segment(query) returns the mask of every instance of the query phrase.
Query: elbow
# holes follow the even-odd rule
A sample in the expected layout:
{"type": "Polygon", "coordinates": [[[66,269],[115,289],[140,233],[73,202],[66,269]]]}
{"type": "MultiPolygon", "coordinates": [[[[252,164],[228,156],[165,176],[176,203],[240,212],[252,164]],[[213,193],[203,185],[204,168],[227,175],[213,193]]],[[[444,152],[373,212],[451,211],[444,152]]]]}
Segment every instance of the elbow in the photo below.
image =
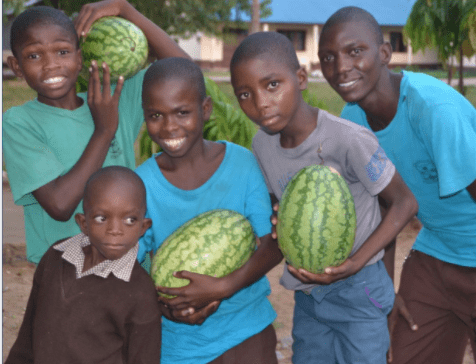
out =
{"type": "Polygon", "coordinates": [[[49,206],[42,206],[43,208],[48,214],[51,218],[57,221],[65,222],[69,220],[73,215],[75,208],[73,208],[63,203],[63,204],[58,201],[52,201],[47,205],[49,206]]]}
{"type": "Polygon", "coordinates": [[[405,206],[403,207],[404,211],[407,211],[408,219],[409,220],[410,220],[417,215],[419,208],[418,202],[417,201],[413,194],[413,193],[410,192],[406,198],[404,200],[404,204],[405,206]]]}

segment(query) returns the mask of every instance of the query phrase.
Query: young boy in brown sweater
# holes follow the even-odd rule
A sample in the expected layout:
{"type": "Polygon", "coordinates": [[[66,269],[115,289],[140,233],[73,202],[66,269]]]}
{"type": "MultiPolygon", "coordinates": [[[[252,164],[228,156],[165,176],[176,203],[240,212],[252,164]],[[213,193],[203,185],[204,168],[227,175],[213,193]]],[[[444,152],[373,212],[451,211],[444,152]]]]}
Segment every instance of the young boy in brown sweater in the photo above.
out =
{"type": "Polygon", "coordinates": [[[144,217],[146,211],[145,188],[140,178],[129,168],[114,166],[102,169],[92,175],[86,185],[84,196],[84,214],[77,214],[75,218],[82,232],[75,236],[59,241],[49,248],[41,260],[34,275],[33,286],[19,335],[6,360],[7,364],[44,363],[160,363],[161,337],[161,320],[155,287],[151,279],[137,261],[138,240],[151,225],[151,220],[144,217]]]}

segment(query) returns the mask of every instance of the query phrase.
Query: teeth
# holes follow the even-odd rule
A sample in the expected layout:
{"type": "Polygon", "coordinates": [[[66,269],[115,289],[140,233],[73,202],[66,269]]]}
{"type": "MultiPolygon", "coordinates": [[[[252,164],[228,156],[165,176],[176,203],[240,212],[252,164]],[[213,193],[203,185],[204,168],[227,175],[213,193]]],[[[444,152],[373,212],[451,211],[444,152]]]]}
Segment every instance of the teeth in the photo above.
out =
{"type": "Polygon", "coordinates": [[[353,80],[355,81],[349,81],[351,82],[339,84],[339,87],[347,87],[351,86],[357,82],[357,80],[353,80]]]}
{"type": "Polygon", "coordinates": [[[177,148],[182,145],[182,144],[185,140],[185,138],[180,138],[178,139],[169,139],[163,140],[164,143],[167,147],[172,148],[177,148]]]}
{"type": "Polygon", "coordinates": [[[61,82],[64,78],[65,77],[52,77],[54,78],[50,78],[42,82],[49,84],[61,82]]]}

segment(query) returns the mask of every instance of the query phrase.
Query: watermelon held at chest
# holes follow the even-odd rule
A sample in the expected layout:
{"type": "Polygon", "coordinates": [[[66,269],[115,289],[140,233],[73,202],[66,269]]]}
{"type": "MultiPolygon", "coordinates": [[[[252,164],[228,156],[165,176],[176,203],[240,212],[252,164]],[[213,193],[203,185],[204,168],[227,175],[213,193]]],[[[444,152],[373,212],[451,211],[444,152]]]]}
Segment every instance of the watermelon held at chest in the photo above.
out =
{"type": "Polygon", "coordinates": [[[346,182],[340,175],[326,166],[318,165],[313,165],[302,169],[290,180],[283,194],[279,204],[278,217],[276,228],[279,246],[288,263],[296,269],[302,268],[313,273],[323,273],[326,267],[339,265],[346,260],[352,249],[355,237],[356,223],[355,208],[353,198],[346,182]]]}
{"type": "Polygon", "coordinates": [[[87,84],[89,77],[89,69],[91,65],[91,61],[96,60],[98,64],[102,81],[102,62],[107,63],[110,69],[111,83],[116,83],[121,75],[126,79],[133,76],[142,69],[146,64],[148,56],[148,42],[142,30],[128,20],[118,17],[109,16],[101,18],[94,22],[85,39],[80,41],[80,45],[83,59],[83,67],[78,79],[78,83],[82,85],[87,84]]]}
{"type": "MultiPolygon", "coordinates": [[[[189,284],[188,280],[174,277],[173,272],[183,270],[215,277],[222,277],[231,273],[246,263],[253,253],[256,247],[255,236],[251,224],[244,216],[232,210],[218,209],[203,213],[190,220],[176,230],[164,241],[155,254],[151,266],[151,276],[156,286],[171,287],[182,287],[189,284]]],[[[165,297],[171,298],[171,296],[160,294],[165,297]]]]}

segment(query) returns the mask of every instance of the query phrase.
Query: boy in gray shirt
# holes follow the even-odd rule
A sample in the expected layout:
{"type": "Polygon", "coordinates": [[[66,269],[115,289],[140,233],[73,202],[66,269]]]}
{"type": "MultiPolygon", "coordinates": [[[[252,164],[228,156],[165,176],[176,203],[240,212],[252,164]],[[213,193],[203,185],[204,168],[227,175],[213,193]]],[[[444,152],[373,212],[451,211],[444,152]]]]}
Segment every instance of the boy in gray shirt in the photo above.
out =
{"type": "Polygon", "coordinates": [[[307,73],[299,64],[292,44],[285,36],[272,32],[252,34],[237,48],[231,62],[232,85],[241,107],[250,119],[261,127],[253,142],[253,149],[265,178],[273,201],[278,202],[288,182],[300,169],[313,164],[321,164],[335,168],[347,182],[355,202],[357,218],[357,228],[354,246],[349,258],[338,267],[327,267],[324,274],[315,274],[286,265],[281,282],[285,287],[295,291],[295,308],[293,322],[293,363],[385,363],[389,340],[387,316],[393,306],[394,294],[393,284],[382,261],[385,248],[417,212],[416,200],[383,151],[374,135],[364,128],[306,104],[300,92],[307,87],[307,73]],[[388,211],[382,220],[380,215],[378,197],[387,203],[388,211]]]}

